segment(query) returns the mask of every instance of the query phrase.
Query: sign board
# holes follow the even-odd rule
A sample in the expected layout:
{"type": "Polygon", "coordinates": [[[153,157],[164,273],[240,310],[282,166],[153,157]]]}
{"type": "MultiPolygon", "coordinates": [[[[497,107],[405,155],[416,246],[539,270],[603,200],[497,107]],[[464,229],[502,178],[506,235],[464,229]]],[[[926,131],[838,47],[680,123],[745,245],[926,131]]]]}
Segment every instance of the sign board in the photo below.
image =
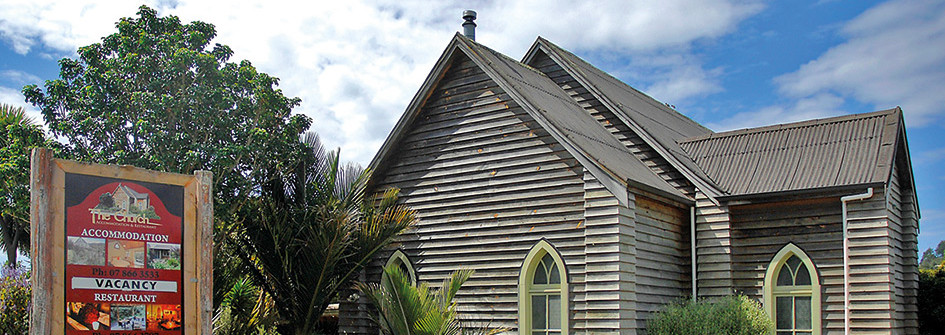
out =
{"type": "Polygon", "coordinates": [[[194,176],[156,172],[132,167],[88,164],[50,158],[47,150],[38,149],[33,155],[31,186],[32,200],[31,239],[34,299],[30,333],[55,334],[152,334],[157,335],[210,334],[212,266],[212,200],[209,173],[199,172],[194,176]]]}

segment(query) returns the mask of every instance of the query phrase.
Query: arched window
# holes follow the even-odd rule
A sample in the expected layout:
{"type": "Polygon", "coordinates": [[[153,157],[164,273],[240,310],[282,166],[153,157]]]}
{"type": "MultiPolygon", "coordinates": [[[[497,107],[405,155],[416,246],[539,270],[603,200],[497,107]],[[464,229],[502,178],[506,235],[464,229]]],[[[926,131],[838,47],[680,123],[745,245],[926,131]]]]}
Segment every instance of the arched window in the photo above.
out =
{"type": "MultiPolygon", "coordinates": [[[[396,265],[402,271],[407,274],[410,279],[411,283],[417,283],[417,277],[412,264],[409,259],[406,255],[402,250],[398,249],[393,253],[385,264],[385,268],[392,265],[396,265]]],[[[386,277],[386,273],[382,272],[382,283],[386,277]]]]}
{"type": "Polygon", "coordinates": [[[561,257],[553,247],[545,240],[541,240],[533,247],[524,260],[519,279],[519,334],[548,335],[555,335],[568,334],[568,293],[567,270],[561,257]]]}
{"type": "Polygon", "coordinates": [[[774,321],[777,335],[815,335],[821,333],[821,314],[820,285],[816,268],[812,261],[802,250],[791,242],[778,252],[769,264],[765,277],[764,296],[765,309],[774,321]]]}

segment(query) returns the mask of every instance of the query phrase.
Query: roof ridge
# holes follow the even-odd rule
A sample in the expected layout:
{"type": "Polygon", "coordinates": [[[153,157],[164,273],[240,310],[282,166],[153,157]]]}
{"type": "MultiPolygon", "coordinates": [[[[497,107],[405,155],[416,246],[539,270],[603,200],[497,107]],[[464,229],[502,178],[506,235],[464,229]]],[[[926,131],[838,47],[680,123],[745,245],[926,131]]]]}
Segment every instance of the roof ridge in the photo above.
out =
{"type": "MultiPolygon", "coordinates": [[[[538,37],[540,43],[544,44],[573,57],[570,58],[578,59],[586,65],[599,70],[602,73],[606,76],[598,76],[603,79],[622,87],[627,88],[632,91],[640,94],[656,102],[655,106],[667,112],[674,117],[678,119],[690,122],[695,125],[713,134],[713,131],[684,114],[673,108],[668,107],[662,102],[654,98],[648,94],[639,90],[615,77],[608,72],[600,69],[573,53],[540,36],[538,37]]],[[[649,118],[649,117],[644,114],[637,111],[637,113],[649,118]]],[[[571,61],[571,59],[564,59],[567,61],[571,61]]],[[[672,127],[667,127],[672,129],[672,127]]]]}
{"type": "Polygon", "coordinates": [[[871,118],[889,115],[897,112],[902,113],[899,107],[894,108],[871,112],[850,114],[832,117],[806,120],[794,122],[777,124],[751,128],[746,128],[697,136],[684,139],[679,143],[689,143],[713,139],[752,134],[785,130],[824,125],[871,118]]]}

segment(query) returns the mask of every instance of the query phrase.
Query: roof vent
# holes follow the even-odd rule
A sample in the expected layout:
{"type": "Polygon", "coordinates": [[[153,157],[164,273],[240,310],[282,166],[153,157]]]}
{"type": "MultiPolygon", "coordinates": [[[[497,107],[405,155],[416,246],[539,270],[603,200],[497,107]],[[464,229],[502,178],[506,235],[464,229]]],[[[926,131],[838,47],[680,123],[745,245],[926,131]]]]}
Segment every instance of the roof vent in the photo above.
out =
{"type": "Polygon", "coordinates": [[[464,29],[464,36],[472,40],[475,40],[475,30],[476,24],[474,21],[477,17],[477,13],[472,10],[464,10],[463,15],[464,22],[462,25],[464,29]]]}

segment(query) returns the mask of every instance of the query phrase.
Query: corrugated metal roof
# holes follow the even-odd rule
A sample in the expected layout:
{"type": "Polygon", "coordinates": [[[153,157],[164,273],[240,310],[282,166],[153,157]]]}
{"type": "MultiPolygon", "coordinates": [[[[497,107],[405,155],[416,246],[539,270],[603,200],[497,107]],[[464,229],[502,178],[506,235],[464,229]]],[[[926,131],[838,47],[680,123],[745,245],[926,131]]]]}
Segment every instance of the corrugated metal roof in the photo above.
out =
{"type": "Polygon", "coordinates": [[[711,134],[693,137],[680,142],[681,147],[704,172],[729,195],[744,195],[886,182],[890,175],[895,146],[901,121],[901,110],[896,108],[883,111],[711,134]]]}
{"type": "Polygon", "coordinates": [[[703,181],[709,182],[709,187],[716,187],[698,165],[694,163],[677,142],[690,137],[711,134],[712,131],[671,108],[588,63],[579,57],[539,36],[533,49],[537,46],[554,59],[613,112],[620,118],[629,121],[627,125],[665,157],[676,168],[692,174],[703,181]]]}
{"type": "Polygon", "coordinates": [[[478,58],[506,83],[511,88],[506,90],[523,105],[531,108],[538,115],[533,115],[550,132],[565,136],[567,142],[580,150],[582,155],[595,162],[597,166],[611,174],[623,183],[667,195],[677,199],[688,200],[683,194],[653,172],[641,161],[630,153],[624,146],[579,105],[562,89],[548,77],[539,71],[458,34],[457,39],[474,53],[471,58],[478,58]]]}

